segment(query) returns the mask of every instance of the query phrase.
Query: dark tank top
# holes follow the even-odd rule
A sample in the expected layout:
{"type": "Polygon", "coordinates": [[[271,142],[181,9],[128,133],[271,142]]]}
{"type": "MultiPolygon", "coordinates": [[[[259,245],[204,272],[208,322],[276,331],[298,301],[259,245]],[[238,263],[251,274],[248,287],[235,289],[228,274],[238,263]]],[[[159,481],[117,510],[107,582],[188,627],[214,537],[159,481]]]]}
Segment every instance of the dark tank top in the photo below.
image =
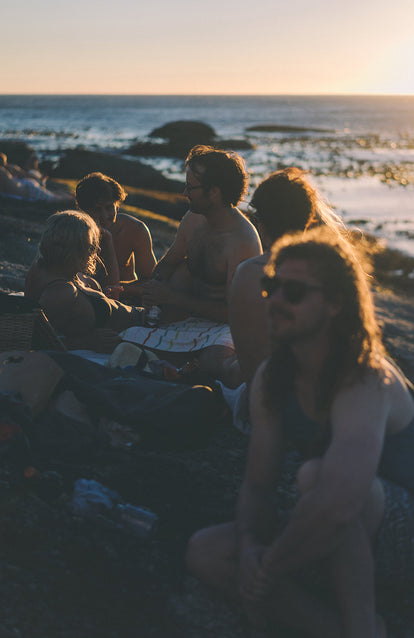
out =
{"type": "MultiPolygon", "coordinates": [[[[104,297],[101,297],[93,294],[89,294],[79,285],[75,282],[73,282],[80,293],[87,297],[93,308],[95,317],[95,328],[103,328],[107,323],[112,313],[112,307],[110,301],[104,297]]],[[[45,287],[46,288],[59,281],[66,282],[68,281],[65,278],[55,279],[47,283],[45,287]]]]}
{"type": "MultiPolygon", "coordinates": [[[[414,417],[409,424],[402,430],[394,434],[390,434],[385,437],[377,475],[397,484],[414,493],[414,417]]],[[[316,447],[324,447],[319,451],[322,455],[330,443],[328,439],[317,442],[321,426],[315,421],[306,416],[301,407],[295,393],[291,392],[282,410],[282,426],[288,448],[299,451],[304,457],[309,458],[311,455],[310,451],[316,447]]],[[[331,427],[327,427],[328,434],[331,427]]]]}

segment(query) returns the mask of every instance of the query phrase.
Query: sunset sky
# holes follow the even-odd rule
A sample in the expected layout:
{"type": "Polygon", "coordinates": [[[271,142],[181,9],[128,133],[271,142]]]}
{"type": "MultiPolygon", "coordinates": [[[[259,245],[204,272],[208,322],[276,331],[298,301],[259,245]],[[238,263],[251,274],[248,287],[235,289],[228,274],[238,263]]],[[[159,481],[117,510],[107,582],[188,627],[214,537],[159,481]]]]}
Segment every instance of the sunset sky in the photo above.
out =
{"type": "Polygon", "coordinates": [[[2,35],[0,42],[0,93],[205,94],[270,94],[381,93],[414,94],[414,0],[347,0],[340,3],[335,0],[257,0],[212,0],[201,2],[186,0],[145,0],[73,0],[66,2],[47,0],[3,0],[1,9],[2,35]]]}

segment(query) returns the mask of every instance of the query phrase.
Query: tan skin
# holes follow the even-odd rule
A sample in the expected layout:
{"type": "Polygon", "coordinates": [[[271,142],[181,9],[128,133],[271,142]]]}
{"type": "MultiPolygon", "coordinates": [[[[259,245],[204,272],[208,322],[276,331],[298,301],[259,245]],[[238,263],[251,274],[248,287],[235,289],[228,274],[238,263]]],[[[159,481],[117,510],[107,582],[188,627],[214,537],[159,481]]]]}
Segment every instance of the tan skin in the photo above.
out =
{"type": "Polygon", "coordinates": [[[261,295],[260,281],[263,276],[263,270],[270,257],[270,248],[276,238],[272,238],[268,235],[264,226],[259,221],[258,229],[265,252],[261,255],[247,260],[241,263],[236,270],[229,292],[229,322],[238,360],[239,371],[238,380],[239,384],[245,381],[249,387],[259,365],[269,354],[268,321],[265,301],[261,295]]]}
{"type": "MultiPolygon", "coordinates": [[[[385,359],[382,364],[384,374],[369,371],[363,380],[342,385],[334,398],[329,417],[332,430],[331,442],[324,455],[306,462],[299,470],[297,480],[301,495],[285,530],[276,537],[274,532],[275,516],[272,501],[284,452],[284,435],[279,416],[265,406],[263,376],[265,363],[261,364],[253,381],[250,398],[252,430],[247,467],[238,502],[236,522],[203,530],[190,541],[187,558],[188,566],[196,575],[230,595],[240,594],[254,622],[273,614],[287,623],[320,638],[366,638],[386,635],[384,624],[376,620],[373,579],[372,539],[381,522],[384,506],[382,486],[375,476],[385,436],[403,430],[414,417],[414,402],[400,373],[385,359]],[[309,564],[323,560],[330,567],[339,610],[335,613],[297,588],[294,581],[295,572],[309,564]]],[[[316,379],[330,348],[330,323],[339,309],[337,304],[328,303],[319,291],[312,291],[299,306],[289,305],[278,290],[268,301],[271,338],[288,338],[297,363],[296,391],[302,410],[311,419],[319,418],[314,402],[316,379]]],[[[317,283],[305,261],[287,259],[278,270],[279,277],[317,283]]]]}
{"type": "Polygon", "coordinates": [[[97,203],[92,216],[102,230],[101,257],[109,274],[105,281],[105,292],[116,298],[121,291],[124,297],[135,297],[142,294],[142,280],[148,279],[151,275],[156,262],[153,251],[151,235],[146,225],[142,222],[129,215],[118,213],[119,203],[105,201],[97,203]]]}
{"type": "Polygon", "coordinates": [[[141,319],[140,309],[123,304],[118,301],[106,298],[98,283],[91,277],[79,274],[83,264],[75,264],[71,267],[59,267],[52,269],[43,269],[34,261],[26,277],[25,296],[39,302],[55,329],[64,335],[66,344],[69,349],[87,348],[100,352],[111,353],[122,340],[117,333],[121,330],[140,323],[141,319]],[[90,300],[93,296],[103,298],[111,305],[112,313],[105,326],[98,328],[96,324],[95,312],[90,300]]]}
{"type": "Polygon", "coordinates": [[[247,260],[240,264],[236,270],[230,289],[229,300],[229,322],[240,368],[239,384],[245,381],[250,385],[259,364],[268,356],[269,350],[266,308],[265,302],[260,293],[260,281],[263,276],[263,269],[269,259],[270,254],[267,252],[262,255],[247,260]]]}
{"type": "Polygon", "coordinates": [[[180,224],[173,244],[154,269],[154,278],[144,285],[144,304],[149,305],[165,305],[169,311],[173,308],[181,310],[181,314],[173,317],[196,316],[227,323],[228,319],[228,309],[227,305],[229,288],[236,268],[240,262],[261,253],[261,244],[257,232],[251,223],[234,206],[224,206],[220,189],[213,186],[206,192],[191,169],[187,169],[185,193],[189,199],[190,207],[180,224]]]}

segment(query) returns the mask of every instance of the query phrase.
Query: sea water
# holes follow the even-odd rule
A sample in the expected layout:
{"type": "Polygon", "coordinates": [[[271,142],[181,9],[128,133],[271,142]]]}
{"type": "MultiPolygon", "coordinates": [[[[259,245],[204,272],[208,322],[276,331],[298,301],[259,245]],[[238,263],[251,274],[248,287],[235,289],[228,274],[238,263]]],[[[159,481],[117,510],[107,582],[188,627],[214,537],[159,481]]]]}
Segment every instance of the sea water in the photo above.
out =
{"type": "MultiPolygon", "coordinates": [[[[42,158],[57,159],[64,150],[81,145],[87,148],[123,152],[136,140],[145,141],[152,129],[171,121],[187,119],[202,121],[212,126],[219,137],[247,140],[254,146],[253,150],[241,151],[251,175],[250,192],[264,176],[282,166],[295,165],[309,171],[313,182],[350,226],[358,226],[383,238],[390,245],[414,256],[414,96],[80,96],[0,96],[0,138],[24,140],[31,144],[42,158]],[[249,127],[261,124],[279,125],[281,130],[273,132],[248,131],[249,127]],[[290,131],[282,127],[295,127],[300,130],[290,131]]],[[[146,160],[168,176],[183,179],[183,161],[148,157],[146,160]]]]}

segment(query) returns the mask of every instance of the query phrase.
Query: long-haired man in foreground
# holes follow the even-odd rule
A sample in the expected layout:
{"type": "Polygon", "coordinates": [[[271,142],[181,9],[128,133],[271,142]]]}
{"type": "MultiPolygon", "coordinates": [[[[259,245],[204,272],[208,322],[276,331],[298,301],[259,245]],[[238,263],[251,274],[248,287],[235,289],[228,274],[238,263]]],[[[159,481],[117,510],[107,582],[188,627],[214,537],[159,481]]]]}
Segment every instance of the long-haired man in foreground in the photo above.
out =
{"type": "Polygon", "coordinates": [[[276,618],[317,638],[371,638],[387,635],[383,621],[375,615],[374,572],[376,582],[401,584],[414,578],[414,464],[414,403],[401,372],[385,357],[366,275],[350,246],[327,230],[317,229],[300,236],[288,236],[275,243],[262,283],[263,296],[267,299],[271,355],[258,369],[251,387],[251,413],[252,431],[246,471],[238,501],[236,522],[199,531],[190,541],[187,554],[188,568],[201,579],[231,595],[241,595],[251,620],[264,626],[269,618],[276,618]],[[307,577],[308,566],[314,568],[321,582],[327,584],[334,594],[329,604],[307,577]]]}

